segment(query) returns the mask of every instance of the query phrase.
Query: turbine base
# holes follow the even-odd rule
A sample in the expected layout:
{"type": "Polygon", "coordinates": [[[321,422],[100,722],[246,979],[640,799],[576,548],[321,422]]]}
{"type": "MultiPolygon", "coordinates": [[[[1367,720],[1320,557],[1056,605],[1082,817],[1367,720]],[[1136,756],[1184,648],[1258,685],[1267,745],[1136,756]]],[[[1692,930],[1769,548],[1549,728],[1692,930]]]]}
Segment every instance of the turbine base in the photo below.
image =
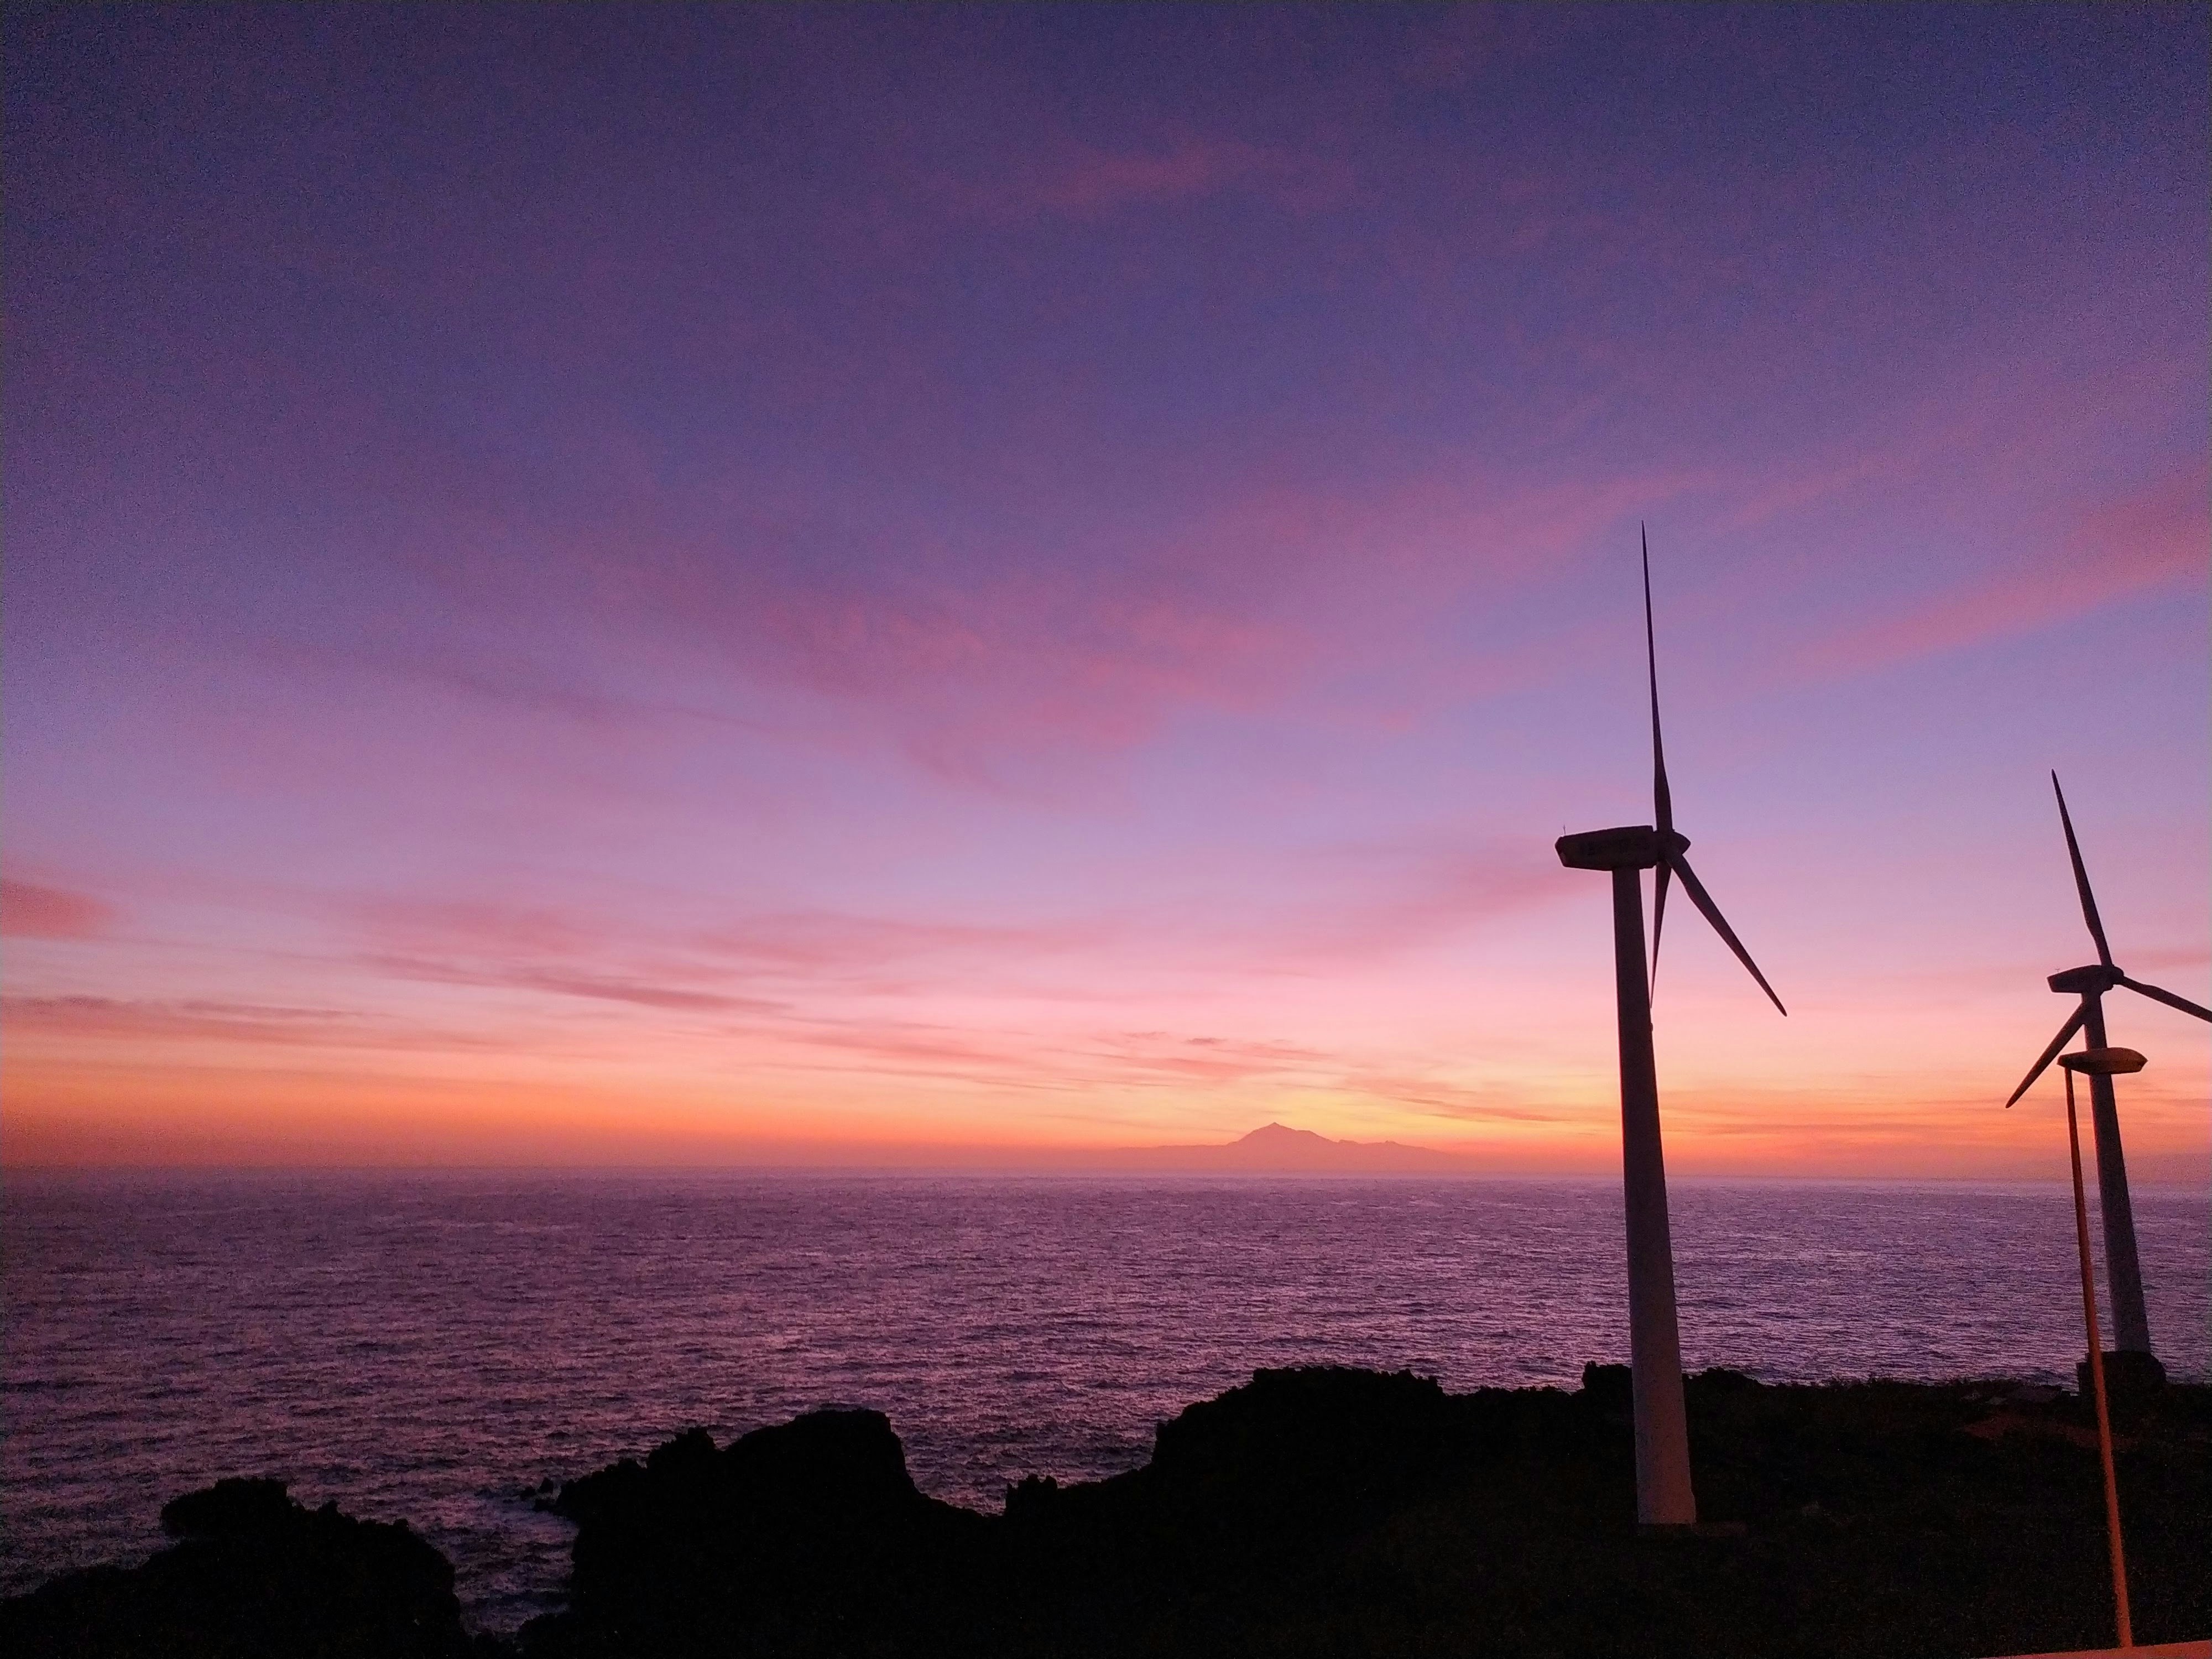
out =
{"type": "MultiPolygon", "coordinates": [[[[2164,1366],[2153,1353],[2138,1350],[2104,1350],[2102,1356],[2107,1394],[2117,1402],[2130,1402],[2154,1395],[2165,1387],[2168,1379],[2164,1366]]],[[[2078,1390],[2082,1399],[2089,1398],[2091,1385],[2089,1362],[2086,1357],[2075,1366],[2078,1390]]]]}

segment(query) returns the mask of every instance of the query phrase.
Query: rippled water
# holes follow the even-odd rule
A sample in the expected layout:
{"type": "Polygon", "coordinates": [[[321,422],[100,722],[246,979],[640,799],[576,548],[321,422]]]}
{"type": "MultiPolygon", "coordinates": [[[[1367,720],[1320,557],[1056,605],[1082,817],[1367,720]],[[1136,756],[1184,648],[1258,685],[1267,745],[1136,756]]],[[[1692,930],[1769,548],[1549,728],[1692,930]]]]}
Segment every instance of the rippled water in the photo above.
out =
{"type": "MultiPolygon", "coordinates": [[[[0,1588],[20,1590],[54,1571],[155,1548],[162,1501],[226,1474],[276,1474],[307,1500],[413,1522],[455,1561],[472,1619],[505,1628],[550,1604],[566,1571],[567,1526],[532,1509],[534,1492],[696,1423],[723,1437],[830,1402],[885,1410],[925,1490],[988,1508],[1024,1474],[1094,1477],[1143,1462],[1157,1421],[1267,1366],[1327,1361],[1421,1370],[1454,1388],[1574,1382],[1584,1360],[1626,1358],[1620,1193],[1612,1182],[855,1178],[848,1177],[260,1176],[9,1180],[4,1191],[5,1428],[0,1588]]],[[[1780,1380],[1994,1374],[2064,1380],[2082,1348],[2069,1197],[2064,1188],[1674,1182],[1672,1195],[1686,1359],[1780,1380]]],[[[2198,1193],[2142,1192],[2136,1210],[2155,1340],[2177,1376],[2208,1376],[2208,1203],[2198,1193]]]]}

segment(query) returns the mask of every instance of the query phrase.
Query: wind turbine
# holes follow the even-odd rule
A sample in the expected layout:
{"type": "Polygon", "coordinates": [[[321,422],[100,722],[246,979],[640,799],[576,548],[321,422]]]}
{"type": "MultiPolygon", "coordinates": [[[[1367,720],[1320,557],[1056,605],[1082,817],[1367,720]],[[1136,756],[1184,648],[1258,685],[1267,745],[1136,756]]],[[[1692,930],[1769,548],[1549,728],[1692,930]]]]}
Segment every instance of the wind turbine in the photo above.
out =
{"type": "MultiPolygon", "coordinates": [[[[2113,1085],[2110,1073],[2092,1071],[2089,1080],[2107,1275],[2117,1349],[2155,1360],[2152,1352],[2113,1085]]],[[[2084,918],[2098,951],[2099,962],[2048,976],[2053,993],[2079,994],[2079,1006],[2006,1103],[2008,1108],[2018,1101],[2061,1052],[2075,1032],[2085,1029],[2090,1048],[2106,1049],[2107,1039],[2101,1000],[2106,992],[2120,986],[2203,1020],[2212,1021],[2212,1012],[2171,992],[2132,979],[2115,967],[2056,771],[2051,775],[2084,918]]]]}
{"type": "Polygon", "coordinates": [[[1654,973],[1670,878],[1679,878],[1688,896],[1780,1011],[1783,1005],[1684,858],[1690,842],[1674,830],[1660,726],[1647,544],[1641,531],[1655,777],[1655,823],[1565,835],[1555,845],[1564,866],[1610,872],[1613,883],[1638,1516],[1644,1527],[1693,1526],[1698,1519],[1688,1453],[1675,1294],[1644,947],[1640,871],[1656,869],[1650,968],[1654,973]]]}

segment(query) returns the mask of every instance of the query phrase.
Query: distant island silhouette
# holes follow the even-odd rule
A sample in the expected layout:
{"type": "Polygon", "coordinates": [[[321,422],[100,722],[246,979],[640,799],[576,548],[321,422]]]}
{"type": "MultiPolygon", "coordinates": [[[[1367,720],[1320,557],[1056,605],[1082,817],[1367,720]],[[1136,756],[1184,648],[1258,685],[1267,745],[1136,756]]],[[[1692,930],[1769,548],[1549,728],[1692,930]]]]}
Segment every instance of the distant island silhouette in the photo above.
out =
{"type": "Polygon", "coordinates": [[[1224,1145],[1176,1145],[1119,1149],[1093,1155],[1088,1162],[1097,1167],[1164,1172],[1283,1174],[1479,1174],[1486,1167],[1475,1158],[1389,1141],[1370,1142],[1332,1139],[1318,1133],[1273,1121],[1224,1145]]]}

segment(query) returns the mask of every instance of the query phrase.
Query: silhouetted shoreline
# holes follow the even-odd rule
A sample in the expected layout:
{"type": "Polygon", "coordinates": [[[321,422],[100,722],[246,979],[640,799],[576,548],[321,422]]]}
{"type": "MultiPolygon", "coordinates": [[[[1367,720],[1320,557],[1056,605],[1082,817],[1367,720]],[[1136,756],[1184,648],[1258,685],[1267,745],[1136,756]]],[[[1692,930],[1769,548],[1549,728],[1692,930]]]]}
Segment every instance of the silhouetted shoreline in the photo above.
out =
{"type": "MultiPolygon", "coordinates": [[[[16,1653],[628,1656],[1011,1653],[1987,1655],[2087,1646],[2111,1640],[2097,1474],[2080,1400],[2062,1391],[2002,1382],[1769,1386],[1719,1370],[1688,1383],[1699,1499],[1706,1520],[1741,1522],[1741,1534],[1655,1540],[1634,1528],[1626,1368],[1589,1367],[1582,1389],[1446,1392],[1425,1377],[1339,1369],[1269,1371],[1162,1425],[1147,1465],[1099,1482],[1022,1481],[992,1516],[919,1493],[888,1421],[874,1411],[817,1411],[719,1446],[699,1429],[564,1486],[550,1505],[578,1524],[568,1605],[507,1640],[465,1632],[446,1559],[404,1526],[302,1509],[274,1481],[231,1480],[170,1503],[161,1518],[177,1544],[142,1565],[70,1574],[0,1605],[0,1644],[16,1653]]],[[[2171,1384],[2123,1401],[2121,1471],[2139,1641],[2183,1639],[2210,1629],[2212,1388],[2171,1384]]]]}

